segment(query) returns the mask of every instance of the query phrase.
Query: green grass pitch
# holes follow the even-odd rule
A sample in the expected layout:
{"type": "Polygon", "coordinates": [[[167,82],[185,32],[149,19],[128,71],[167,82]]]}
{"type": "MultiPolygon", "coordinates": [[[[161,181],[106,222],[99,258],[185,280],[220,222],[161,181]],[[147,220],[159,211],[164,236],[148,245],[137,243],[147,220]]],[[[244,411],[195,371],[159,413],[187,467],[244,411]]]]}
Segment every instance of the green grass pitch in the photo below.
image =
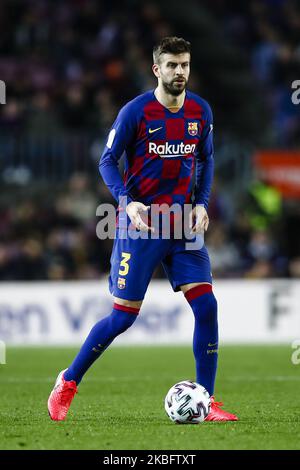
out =
{"type": "Polygon", "coordinates": [[[218,373],[216,385],[216,399],[224,401],[226,410],[238,413],[240,421],[228,423],[205,423],[198,425],[177,425],[172,423],[165,414],[163,402],[166,393],[172,384],[185,379],[194,379],[194,365],[191,347],[166,347],[115,347],[105,352],[89,371],[79,389],[65,422],[52,422],[48,416],[46,403],[57,373],[69,364],[77,351],[73,348],[7,348],[7,365],[0,365],[0,449],[103,449],[107,450],[130,449],[162,450],[231,449],[299,449],[300,413],[300,367],[291,363],[291,346],[224,346],[220,348],[218,373]]]}

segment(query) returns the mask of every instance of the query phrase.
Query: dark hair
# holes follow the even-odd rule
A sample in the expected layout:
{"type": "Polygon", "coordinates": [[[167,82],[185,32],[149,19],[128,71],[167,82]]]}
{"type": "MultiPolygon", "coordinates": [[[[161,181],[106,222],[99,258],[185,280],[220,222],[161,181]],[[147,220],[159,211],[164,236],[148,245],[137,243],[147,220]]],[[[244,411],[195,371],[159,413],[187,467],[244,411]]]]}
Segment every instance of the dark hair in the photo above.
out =
{"type": "Polygon", "coordinates": [[[191,44],[187,41],[182,38],[174,37],[166,37],[162,39],[160,43],[155,46],[153,50],[153,59],[154,63],[159,63],[160,56],[165,53],[178,54],[188,52],[186,53],[191,53],[191,44]]]}

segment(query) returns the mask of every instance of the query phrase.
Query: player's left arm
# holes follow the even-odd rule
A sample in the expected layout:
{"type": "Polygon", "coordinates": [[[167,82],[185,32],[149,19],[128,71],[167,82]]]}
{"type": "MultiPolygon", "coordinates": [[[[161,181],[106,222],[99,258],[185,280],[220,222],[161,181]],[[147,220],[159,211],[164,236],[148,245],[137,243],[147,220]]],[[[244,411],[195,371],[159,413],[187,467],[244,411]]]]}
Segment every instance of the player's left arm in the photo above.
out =
{"type": "Polygon", "coordinates": [[[204,117],[204,122],[198,154],[196,160],[196,178],[194,190],[194,202],[195,206],[190,215],[190,226],[195,233],[199,233],[207,230],[209,223],[207,211],[213,178],[214,170],[213,126],[213,116],[210,106],[206,102],[206,111],[204,117]]]}

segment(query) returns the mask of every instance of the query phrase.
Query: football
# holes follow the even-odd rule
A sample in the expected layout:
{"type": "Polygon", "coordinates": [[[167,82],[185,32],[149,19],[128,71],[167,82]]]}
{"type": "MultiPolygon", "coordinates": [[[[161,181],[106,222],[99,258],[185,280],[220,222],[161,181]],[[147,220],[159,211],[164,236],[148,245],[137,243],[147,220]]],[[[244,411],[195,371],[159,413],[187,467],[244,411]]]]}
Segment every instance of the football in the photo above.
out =
{"type": "Polygon", "coordinates": [[[165,398],[165,410],[170,419],[174,422],[180,424],[197,424],[203,422],[208,415],[210,411],[211,402],[209,393],[207,391],[203,386],[195,382],[187,380],[175,384],[175,385],[170,388],[165,398]]]}

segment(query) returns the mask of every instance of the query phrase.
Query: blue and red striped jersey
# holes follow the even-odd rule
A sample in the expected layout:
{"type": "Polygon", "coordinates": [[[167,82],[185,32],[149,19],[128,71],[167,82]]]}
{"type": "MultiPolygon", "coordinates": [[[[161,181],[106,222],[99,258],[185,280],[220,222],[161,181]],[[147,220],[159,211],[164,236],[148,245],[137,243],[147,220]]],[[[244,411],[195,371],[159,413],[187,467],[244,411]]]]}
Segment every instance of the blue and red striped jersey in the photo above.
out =
{"type": "Polygon", "coordinates": [[[147,205],[166,203],[170,205],[177,203],[181,205],[192,202],[192,194],[194,204],[203,204],[207,209],[213,174],[213,119],[211,109],[208,103],[198,95],[187,91],[183,107],[176,112],[172,112],[157,100],[153,90],[140,95],[125,105],[120,111],[110,131],[106,145],[100,161],[99,168],[104,181],[114,197],[118,201],[121,196],[127,196],[129,201],[135,200],[147,205]],[[118,167],[119,160],[124,153],[125,159],[124,175],[122,180],[118,167]],[[192,178],[196,166],[196,176],[194,188],[192,178]]]}

